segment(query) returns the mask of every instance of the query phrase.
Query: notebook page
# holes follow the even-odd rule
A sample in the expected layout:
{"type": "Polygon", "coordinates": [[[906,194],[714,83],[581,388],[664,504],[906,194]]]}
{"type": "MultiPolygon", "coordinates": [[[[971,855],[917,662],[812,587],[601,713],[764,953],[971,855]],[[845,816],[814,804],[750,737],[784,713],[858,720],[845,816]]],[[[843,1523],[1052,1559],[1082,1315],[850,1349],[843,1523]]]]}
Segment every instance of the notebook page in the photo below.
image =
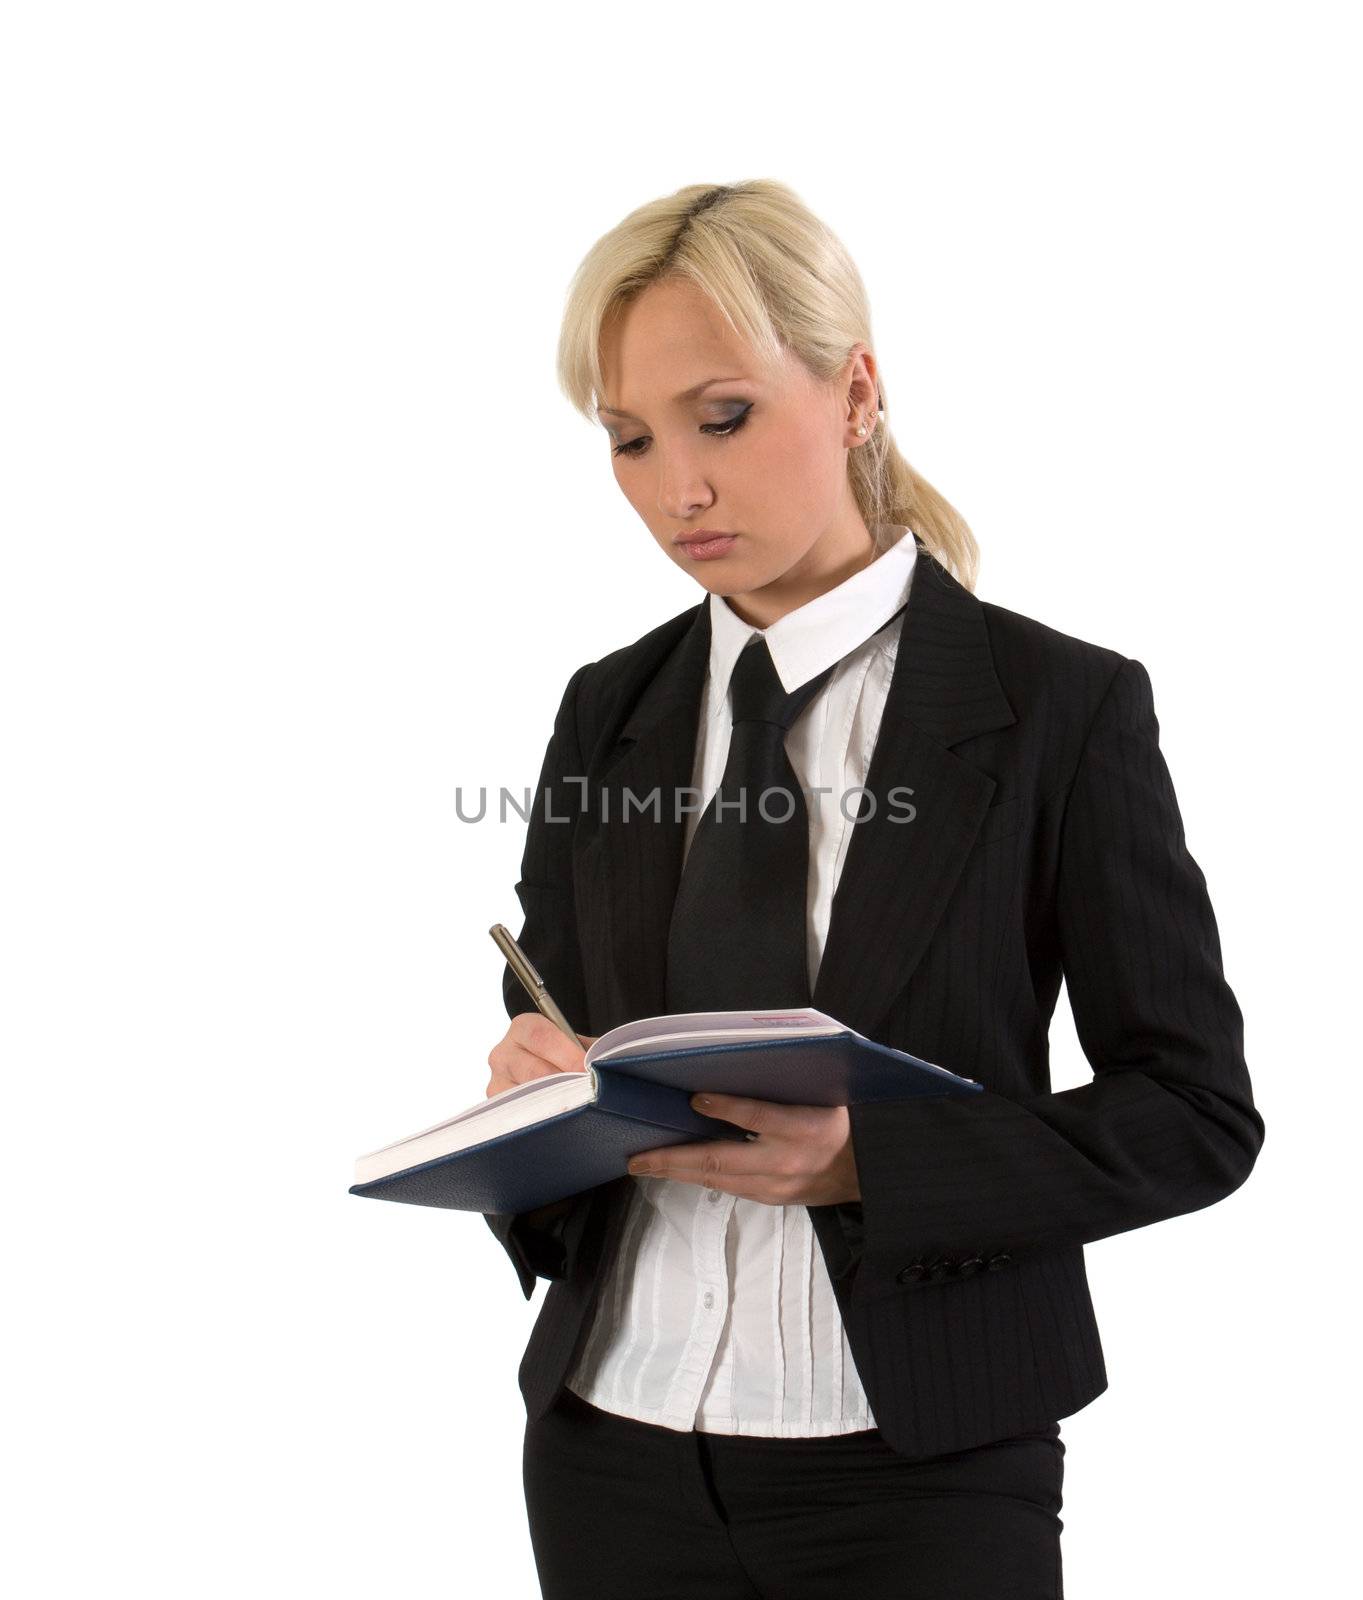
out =
{"type": "Polygon", "coordinates": [[[813,1007],[805,1008],[681,1013],[640,1019],[620,1026],[603,1035],[588,1050],[585,1064],[663,1049],[736,1043],[757,1039],[833,1034],[845,1031],[843,1023],[813,1007]]]}
{"type": "Polygon", "coordinates": [[[447,1120],[357,1159],[355,1183],[363,1183],[478,1144],[497,1136],[524,1128],[591,1101],[594,1087],[587,1072],[553,1073],[512,1087],[447,1120]]]}

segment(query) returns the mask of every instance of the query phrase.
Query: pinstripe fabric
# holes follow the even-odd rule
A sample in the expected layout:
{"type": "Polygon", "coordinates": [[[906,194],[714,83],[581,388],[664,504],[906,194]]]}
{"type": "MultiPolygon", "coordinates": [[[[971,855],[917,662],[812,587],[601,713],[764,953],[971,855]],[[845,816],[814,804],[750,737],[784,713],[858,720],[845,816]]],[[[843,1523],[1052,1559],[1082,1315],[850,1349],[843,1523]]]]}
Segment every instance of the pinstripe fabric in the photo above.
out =
{"type": "MultiPolygon", "coordinates": [[[[1108,1383],[1083,1261],[1086,1243],[1215,1203],[1247,1178],[1265,1136],[1244,1060],[1240,1009],[1226,981],[1206,881],[1187,847],[1143,664],[972,596],[920,546],[893,675],[866,783],[878,807],[855,828],[835,895],[812,1003],[863,1032],[982,1081],[986,1092],[963,1100],[855,1107],[850,1114],[862,1199],[853,1205],[808,1208],[859,1374],[884,1439],[905,1456],[937,1455],[1047,1424],[1086,1406],[1108,1383]],[[1063,977],[1093,1081],[1056,1094],[1049,1089],[1047,1031],[1063,977]],[[894,790],[912,790],[913,822],[895,824],[894,790]]],[[[520,939],[578,1030],[594,1035],[632,1017],[662,1012],[667,920],[682,862],[683,826],[665,803],[657,820],[619,822],[623,796],[689,786],[710,632],[703,602],[571,676],[548,748],[518,887],[525,918],[520,939]]],[[[489,1219],[530,1295],[537,1275],[551,1279],[519,1371],[528,1414],[544,1415],[587,1338],[605,1260],[620,1247],[627,1177],[537,1212],[489,1219]]],[[[509,972],[503,989],[510,1015],[525,1007],[509,972]]]]}

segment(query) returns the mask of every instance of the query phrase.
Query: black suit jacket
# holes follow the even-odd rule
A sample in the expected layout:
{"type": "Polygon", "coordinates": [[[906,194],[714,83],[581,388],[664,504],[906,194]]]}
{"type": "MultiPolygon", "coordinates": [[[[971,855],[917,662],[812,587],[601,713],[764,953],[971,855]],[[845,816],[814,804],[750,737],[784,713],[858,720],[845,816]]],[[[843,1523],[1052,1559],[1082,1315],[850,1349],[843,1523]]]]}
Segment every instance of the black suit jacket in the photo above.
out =
{"type": "MultiPolygon", "coordinates": [[[[838,885],[812,1003],[865,1034],[983,1082],[985,1092],[968,1097],[853,1107],[850,1114],[861,1201],[809,1208],[864,1388],[885,1441],[907,1457],[959,1450],[1065,1417],[1108,1385],[1084,1264],[1085,1243],[1210,1205],[1246,1180],[1265,1136],[1243,1057],[1241,1011],[1223,976],[1218,933],[1203,874],[1188,851],[1143,664],[972,596],[919,544],[916,569],[868,784],[876,810],[856,826],[838,885]],[[1048,1027],[1063,974],[1092,1081],[1059,1093],[1049,1090],[1048,1027]]],[[[690,784],[710,638],[707,599],[576,673],[567,686],[547,750],[517,890],[525,916],[520,941],[576,1029],[591,1036],[636,1017],[664,1013],[666,931],[681,868],[684,820],[676,820],[672,791],[690,784]],[[660,790],[659,821],[636,808],[660,790]]],[[[628,1175],[538,1211],[486,1219],[513,1259],[528,1299],[539,1275],[551,1281],[519,1370],[530,1418],[552,1404],[588,1331],[604,1263],[617,1244],[628,1175]]],[[[503,989],[509,1016],[531,1008],[508,968],[503,989]]]]}

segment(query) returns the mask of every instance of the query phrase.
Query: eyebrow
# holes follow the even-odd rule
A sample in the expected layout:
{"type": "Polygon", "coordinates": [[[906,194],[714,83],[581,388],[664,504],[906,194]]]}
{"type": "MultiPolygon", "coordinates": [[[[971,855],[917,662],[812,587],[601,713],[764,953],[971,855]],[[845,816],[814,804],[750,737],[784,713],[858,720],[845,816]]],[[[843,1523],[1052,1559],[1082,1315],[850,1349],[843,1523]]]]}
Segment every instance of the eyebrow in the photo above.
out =
{"type": "MultiPolygon", "coordinates": [[[[691,388],[677,395],[674,402],[681,402],[695,398],[705,389],[715,384],[747,381],[741,377],[717,377],[702,381],[691,388]]],[[[641,423],[643,419],[629,412],[607,406],[597,406],[598,413],[621,417],[641,423]]]]}

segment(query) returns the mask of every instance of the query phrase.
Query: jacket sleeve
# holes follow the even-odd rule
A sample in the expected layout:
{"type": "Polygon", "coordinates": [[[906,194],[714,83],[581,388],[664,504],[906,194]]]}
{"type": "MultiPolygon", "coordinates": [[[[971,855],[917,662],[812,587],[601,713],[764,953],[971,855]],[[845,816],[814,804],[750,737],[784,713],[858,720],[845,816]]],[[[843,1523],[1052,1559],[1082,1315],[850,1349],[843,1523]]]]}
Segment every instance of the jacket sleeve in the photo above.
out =
{"type": "MultiPolygon", "coordinates": [[[[539,781],[530,806],[520,879],[515,889],[525,917],[517,940],[544,979],[549,990],[576,1031],[588,1034],[588,1009],[572,887],[572,842],[583,793],[583,768],[576,723],[577,693],[590,662],[575,671],[565,690],[543,760],[539,781]]],[[[537,1275],[551,1279],[565,1276],[585,1217],[590,1192],[519,1214],[484,1214],[490,1228],[508,1252],[527,1300],[532,1296],[537,1275]]],[[[535,1008],[508,964],[503,971],[503,997],[509,1019],[535,1008]]]]}
{"type": "Polygon", "coordinates": [[[1061,822],[1055,912],[1061,962],[1079,1040],[1095,1076],[1085,1085],[1018,1101],[986,1091],[965,1098],[853,1107],[850,1112],[865,1228],[858,1297],[897,1293],[935,1258],[1000,1266],[1034,1252],[1078,1245],[1211,1205],[1245,1182],[1263,1142],[1264,1124],[1254,1105],[1244,1056],[1242,1014],[1223,974],[1218,933],[1203,874],[1188,851],[1172,782],[1160,749],[1150,679],[1141,662],[1127,658],[1115,673],[1091,721],[1061,822]]]}

